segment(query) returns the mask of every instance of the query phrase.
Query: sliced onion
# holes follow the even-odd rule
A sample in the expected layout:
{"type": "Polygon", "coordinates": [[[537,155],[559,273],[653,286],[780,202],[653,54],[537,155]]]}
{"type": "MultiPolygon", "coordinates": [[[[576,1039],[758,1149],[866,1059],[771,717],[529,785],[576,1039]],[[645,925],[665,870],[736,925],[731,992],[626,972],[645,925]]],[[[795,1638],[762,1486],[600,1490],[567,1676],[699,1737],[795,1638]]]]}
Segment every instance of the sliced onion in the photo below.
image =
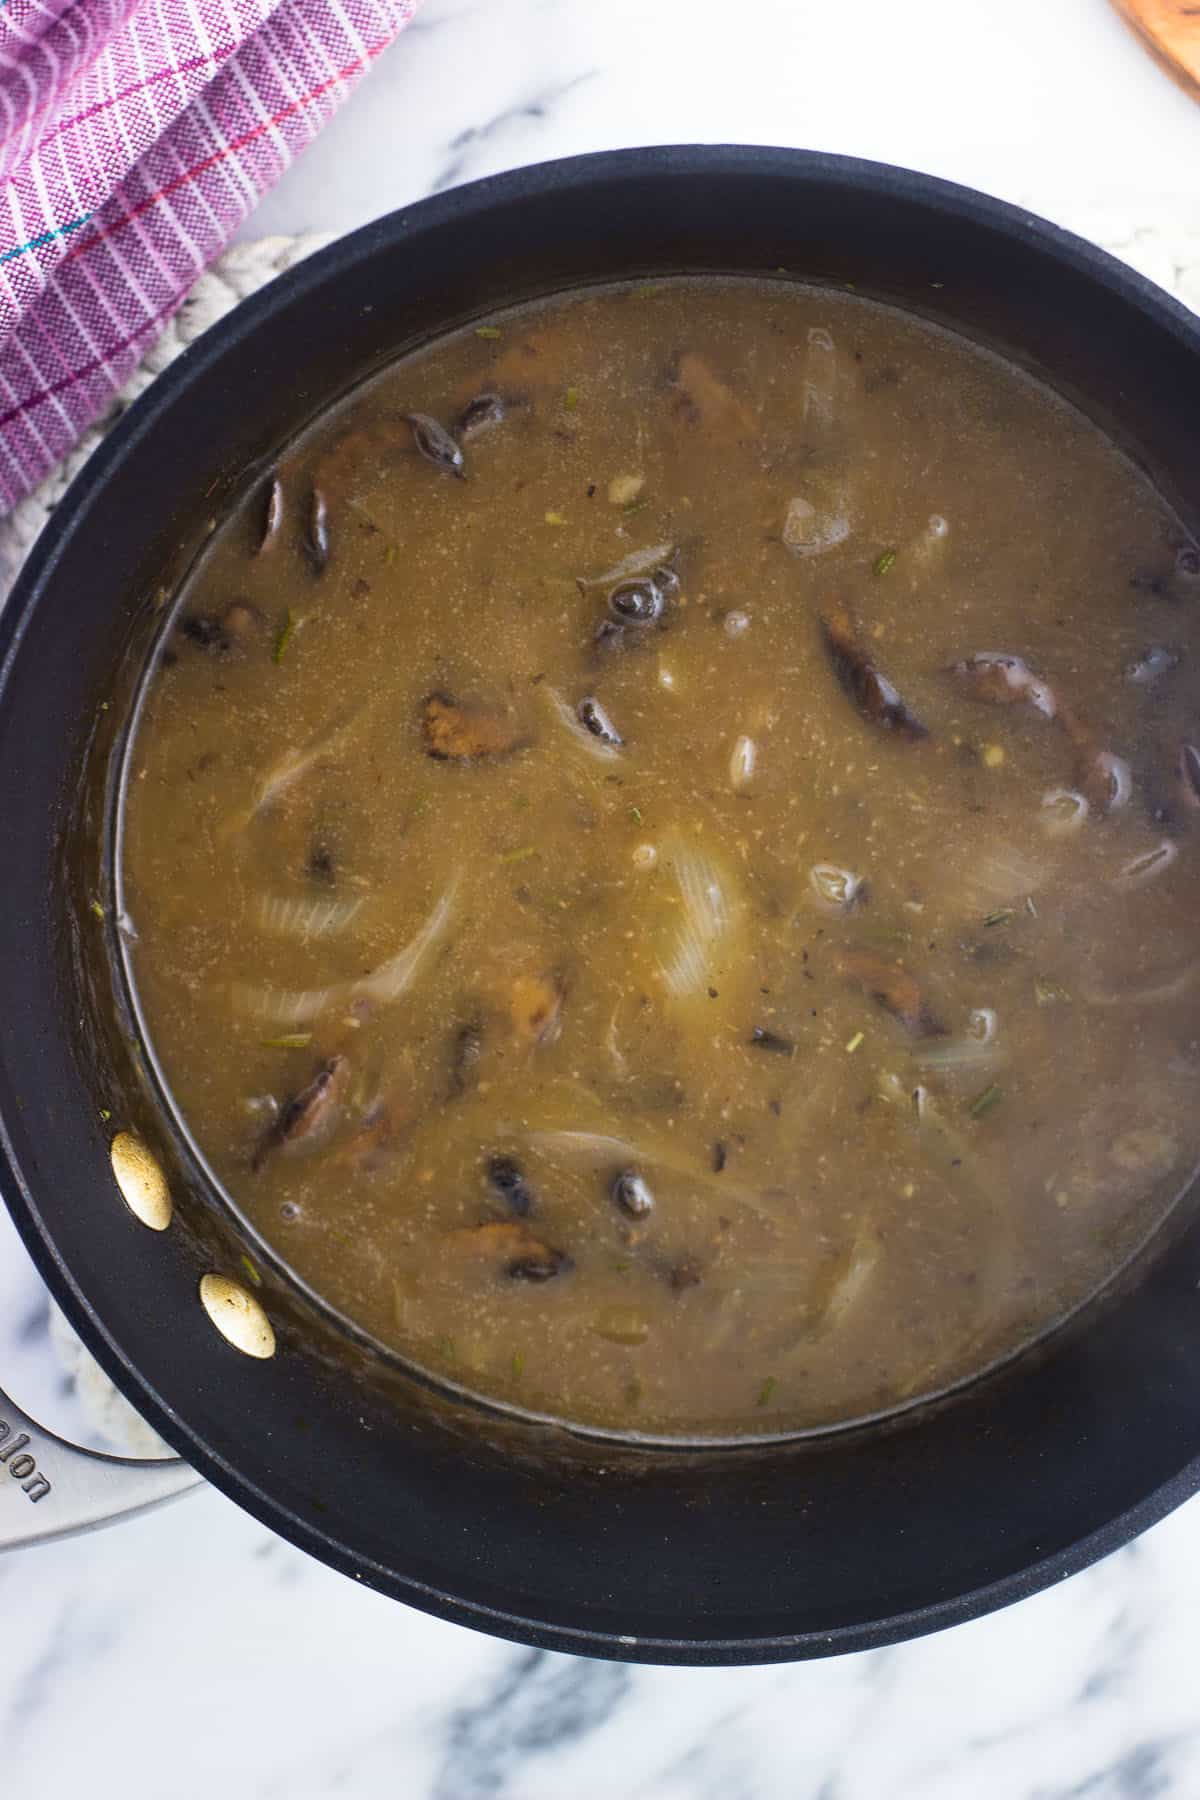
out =
{"type": "Polygon", "coordinates": [[[306,990],[296,990],[235,980],[231,985],[231,1000],[235,1013],[267,1022],[282,1024],[303,1024],[315,1019],[340,993],[339,985],[306,990]]]}
{"type": "MultiPolygon", "coordinates": [[[[998,1058],[997,1046],[969,1036],[961,1039],[945,1039],[921,1045],[914,1051],[913,1060],[916,1067],[922,1070],[948,1073],[958,1070],[975,1070],[996,1065],[998,1058]]],[[[918,1090],[923,1096],[925,1090],[918,1090]]]]}
{"type": "Polygon", "coordinates": [[[881,1245],[878,1236],[860,1226],[851,1249],[845,1268],[835,1281],[830,1291],[820,1322],[823,1327],[834,1327],[840,1324],[847,1314],[862,1298],[878,1266],[881,1255],[881,1245]]]}
{"type": "Polygon", "coordinates": [[[997,906],[1024,900],[1040,887],[1046,865],[1036,862],[1016,847],[1002,846],[990,852],[971,857],[959,876],[961,896],[954,896],[955,903],[985,915],[997,906]]]}
{"type": "Polygon", "coordinates": [[[548,703],[576,746],[594,760],[611,763],[621,757],[620,746],[595,735],[581,720],[576,710],[554,689],[543,687],[541,691],[545,694],[548,703]]]}
{"type": "Polygon", "coordinates": [[[729,775],[731,785],[736,791],[745,788],[753,778],[757,760],[757,748],[753,739],[746,735],[742,735],[737,738],[730,756],[729,775]]]}
{"type": "Polygon", "coordinates": [[[1130,1005],[1155,1005],[1168,1004],[1186,997],[1195,987],[1200,976],[1200,960],[1172,973],[1149,977],[1139,986],[1130,986],[1121,990],[1092,990],[1084,992],[1083,997],[1087,1004],[1100,1007],[1114,1007],[1130,1005]]]}
{"type": "Polygon", "coordinates": [[[667,852],[682,903],[682,915],[677,924],[670,952],[659,961],[666,987],[678,999],[704,988],[708,981],[712,952],[729,928],[733,914],[718,868],[705,852],[677,839],[667,852]]]}
{"type": "Polygon", "coordinates": [[[1120,810],[1128,803],[1132,793],[1132,774],[1129,764],[1121,757],[1109,751],[1101,751],[1095,757],[1092,764],[1092,771],[1101,786],[1103,797],[1103,812],[1108,813],[1120,810]]]}
{"type": "Polygon", "coordinates": [[[308,1023],[333,1004],[347,1005],[358,999],[369,999],[384,1004],[398,999],[412,985],[424,961],[449,922],[457,894],[457,880],[442,895],[416,934],[399,952],[365,978],[343,981],[308,990],[293,990],[235,980],[230,989],[235,1012],[276,1023],[297,1024],[308,1023]]]}
{"type": "Polygon", "coordinates": [[[794,555],[805,558],[825,553],[845,541],[850,533],[850,522],[845,506],[839,503],[819,508],[803,496],[795,496],[790,500],[782,531],[782,542],[794,555]]]}
{"type": "Polygon", "coordinates": [[[975,1042],[981,1045],[989,1045],[995,1040],[998,1026],[998,1016],[992,1008],[983,1007],[972,1010],[969,1016],[967,1035],[975,1042]]]}
{"type": "Polygon", "coordinates": [[[610,1135],[581,1130],[562,1129],[558,1130],[534,1130],[527,1134],[529,1143],[535,1148],[544,1152],[586,1157],[600,1165],[608,1164],[621,1165],[638,1161],[642,1153],[631,1141],[610,1135]]]}
{"type": "Polygon", "coordinates": [[[422,964],[448,924],[457,897],[457,881],[454,881],[438,900],[423,924],[406,946],[366,978],[344,985],[350,997],[365,997],[384,1004],[396,1000],[411,986],[422,964]]]}
{"type": "Polygon", "coordinates": [[[254,913],[259,927],[272,935],[306,942],[313,938],[335,935],[346,928],[364,904],[361,898],[314,900],[298,896],[258,895],[255,900],[254,913]]]}
{"type": "Polygon", "coordinates": [[[950,525],[946,518],[939,514],[933,514],[929,518],[924,528],[916,534],[904,553],[903,560],[905,567],[919,571],[928,571],[943,555],[950,532],[950,525]]]}
{"type": "Polygon", "coordinates": [[[261,782],[253,808],[254,815],[267,809],[297,780],[307,773],[361,716],[362,708],[340,713],[302,746],[290,748],[276,763],[261,782]]]}
{"type": "Polygon", "coordinates": [[[644,549],[632,551],[604,572],[592,577],[578,578],[580,586],[586,588],[610,586],[626,578],[652,573],[661,565],[670,563],[675,554],[676,546],[669,541],[644,549]]]}
{"type": "Polygon", "coordinates": [[[808,330],[802,393],[802,419],[825,429],[832,424],[835,415],[838,368],[837,354],[832,336],[825,328],[814,327],[808,330]]]}
{"type": "Polygon", "coordinates": [[[697,1159],[682,1154],[674,1145],[661,1144],[649,1137],[638,1143],[604,1133],[566,1129],[532,1129],[504,1126],[498,1135],[522,1138],[531,1150],[548,1156],[581,1161],[596,1169],[615,1173],[626,1167],[652,1168],[683,1178],[692,1188],[711,1189],[727,1201],[734,1201],[777,1223],[794,1223],[795,1202],[790,1198],[729,1181],[728,1172],[718,1174],[702,1166],[697,1159]]]}
{"type": "Polygon", "coordinates": [[[1129,860],[1113,878],[1112,885],[1124,891],[1132,891],[1147,885],[1171,867],[1178,857],[1178,846],[1165,838],[1157,846],[1129,860]]]}

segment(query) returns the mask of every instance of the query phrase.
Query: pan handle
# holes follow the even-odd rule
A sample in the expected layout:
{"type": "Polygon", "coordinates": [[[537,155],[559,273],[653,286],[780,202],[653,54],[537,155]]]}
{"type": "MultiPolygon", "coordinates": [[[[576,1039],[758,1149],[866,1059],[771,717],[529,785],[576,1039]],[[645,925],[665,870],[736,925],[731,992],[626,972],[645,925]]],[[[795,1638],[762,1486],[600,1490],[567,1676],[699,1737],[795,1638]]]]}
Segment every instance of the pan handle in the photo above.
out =
{"type": "Polygon", "coordinates": [[[204,1484],[203,1478],[181,1459],[133,1459],[103,1454],[76,1446],[37,1424],[0,1389],[0,1551],[27,1546],[95,1529],[136,1515],[204,1484]]]}

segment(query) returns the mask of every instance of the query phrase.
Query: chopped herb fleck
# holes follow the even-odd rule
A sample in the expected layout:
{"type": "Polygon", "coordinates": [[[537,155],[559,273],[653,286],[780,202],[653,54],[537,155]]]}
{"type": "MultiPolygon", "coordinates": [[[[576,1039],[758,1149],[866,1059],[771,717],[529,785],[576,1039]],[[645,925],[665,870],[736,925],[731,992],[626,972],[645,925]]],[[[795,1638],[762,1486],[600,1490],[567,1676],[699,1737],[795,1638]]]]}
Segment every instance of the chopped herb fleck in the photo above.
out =
{"type": "Polygon", "coordinates": [[[566,391],[564,397],[564,409],[569,412],[574,412],[577,408],[579,400],[579,389],[575,387],[569,387],[566,391]]]}
{"type": "Polygon", "coordinates": [[[850,1040],[846,1043],[845,1048],[846,1052],[850,1054],[856,1052],[865,1040],[865,1033],[860,1030],[854,1034],[850,1040]]]}
{"type": "Polygon", "coordinates": [[[523,1356],[520,1352],[514,1352],[511,1361],[511,1366],[513,1377],[518,1380],[523,1376],[525,1365],[525,1360],[523,1356]]]}
{"type": "Polygon", "coordinates": [[[296,1032],[263,1039],[262,1047],[273,1049],[284,1049],[288,1050],[305,1048],[311,1043],[313,1034],[309,1032],[296,1032]]]}
{"type": "Polygon", "coordinates": [[[384,556],[385,564],[390,565],[395,564],[397,553],[395,544],[389,543],[385,548],[384,556]]]}
{"type": "Polygon", "coordinates": [[[284,622],[277,635],[273,651],[273,660],[277,665],[281,663],[288,648],[297,626],[298,621],[292,609],[288,607],[284,622]]]}
{"type": "Polygon", "coordinates": [[[107,1123],[111,1121],[113,1115],[110,1109],[104,1108],[99,1109],[99,1116],[102,1122],[107,1123]]]}
{"type": "Polygon", "coordinates": [[[548,525],[558,527],[564,526],[568,523],[565,515],[556,511],[546,511],[544,515],[544,522],[548,525]]]}
{"type": "Polygon", "coordinates": [[[1011,923],[1016,916],[1014,909],[1010,908],[1001,908],[984,917],[982,923],[985,928],[1006,926],[1011,923]]]}
{"type": "Polygon", "coordinates": [[[256,1266],[247,1254],[242,1253],[239,1258],[240,1262],[252,1284],[256,1286],[262,1286],[262,1277],[256,1266]]]}
{"type": "Polygon", "coordinates": [[[538,854],[537,847],[533,845],[527,845],[501,856],[501,864],[506,866],[521,863],[538,854]]]}
{"type": "Polygon", "coordinates": [[[775,1376],[768,1376],[763,1382],[758,1394],[756,1403],[758,1407],[762,1408],[768,1405],[778,1384],[775,1376]]]}
{"type": "Polygon", "coordinates": [[[524,810],[528,809],[531,803],[528,795],[524,794],[517,794],[513,796],[513,806],[518,810],[524,810]]]}
{"type": "Polygon", "coordinates": [[[649,497],[638,497],[625,503],[622,509],[625,515],[632,515],[642,512],[649,504],[649,497]]]}
{"type": "Polygon", "coordinates": [[[1038,977],[1035,982],[1035,996],[1039,1008],[1061,1003],[1070,1003],[1071,999],[1070,993],[1059,982],[1047,977],[1038,977]]]}
{"type": "Polygon", "coordinates": [[[93,899],[89,904],[89,908],[93,915],[99,920],[103,921],[106,915],[105,910],[101,902],[97,899],[93,899]]]}
{"type": "Polygon", "coordinates": [[[1032,895],[1026,896],[1025,907],[1027,912],[1034,917],[1038,917],[1038,910],[1032,895]]]}
{"type": "Polygon", "coordinates": [[[651,297],[658,294],[662,291],[662,284],[650,282],[642,284],[634,288],[632,297],[639,298],[651,297]]]}
{"type": "Polygon", "coordinates": [[[480,326],[475,329],[475,335],[482,340],[489,341],[498,340],[502,334],[500,328],[495,326],[480,326]]]}
{"type": "Polygon", "coordinates": [[[893,547],[883,551],[876,560],[873,566],[873,574],[877,577],[882,577],[890,571],[897,559],[897,552],[893,547]]]}
{"type": "Polygon", "coordinates": [[[991,1083],[971,1100],[967,1108],[969,1115],[973,1118],[979,1119],[988,1112],[998,1103],[1002,1096],[1002,1092],[998,1084],[991,1083]]]}
{"type": "Polygon", "coordinates": [[[643,817],[641,809],[635,805],[630,805],[629,810],[629,814],[632,821],[638,824],[642,823],[643,817]]]}

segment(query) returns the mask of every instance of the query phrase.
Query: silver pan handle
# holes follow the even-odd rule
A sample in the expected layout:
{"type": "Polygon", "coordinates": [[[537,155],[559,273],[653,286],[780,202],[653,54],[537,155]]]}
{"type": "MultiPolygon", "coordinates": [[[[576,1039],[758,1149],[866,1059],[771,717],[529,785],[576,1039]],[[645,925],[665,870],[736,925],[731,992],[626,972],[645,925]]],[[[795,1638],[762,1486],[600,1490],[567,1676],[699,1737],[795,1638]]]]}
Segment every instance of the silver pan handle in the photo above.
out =
{"type": "Polygon", "coordinates": [[[76,1446],[37,1424],[0,1389],[0,1551],[31,1545],[87,1531],[137,1515],[203,1485],[203,1478],[179,1458],[143,1460],[106,1455],[76,1446]]]}

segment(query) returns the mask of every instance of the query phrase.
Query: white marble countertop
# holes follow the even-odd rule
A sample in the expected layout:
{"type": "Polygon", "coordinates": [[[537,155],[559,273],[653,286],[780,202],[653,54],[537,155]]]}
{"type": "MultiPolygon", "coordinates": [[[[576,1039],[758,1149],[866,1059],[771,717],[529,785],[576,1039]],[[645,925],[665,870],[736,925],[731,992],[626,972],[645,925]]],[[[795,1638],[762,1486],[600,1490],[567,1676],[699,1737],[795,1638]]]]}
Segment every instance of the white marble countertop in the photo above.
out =
{"type": "MultiPolygon", "coordinates": [[[[0,1745],[11,1782],[40,1794],[190,1800],[221,1790],[247,1800],[348,1796],[360,1800],[850,1800],[1193,1800],[1200,1791],[1200,1706],[1193,1677],[1193,1621],[1200,1612],[1200,1503],[1195,1502],[1108,1562],[1014,1609],[927,1641],[821,1664],[739,1671],[639,1670],[516,1649],[423,1617],[353,1586],[272,1537],[215,1492],[206,1491],[132,1525],[0,1561],[0,1745]]],[[[1200,305],[1200,112],[1162,76],[1100,0],[909,0],[818,6],[815,0],[655,0],[428,0],[420,18],[256,215],[245,234],[345,229],[444,185],[544,157],[643,141],[732,140],[802,144],[896,161],[962,180],[1069,221],[1107,218],[1132,259],[1163,279],[1181,275],[1176,243],[1192,238],[1200,305]]],[[[6,1219],[0,1219],[0,1310],[5,1385],[49,1424],[70,1422],[74,1402],[48,1351],[45,1300],[6,1219]]]]}

